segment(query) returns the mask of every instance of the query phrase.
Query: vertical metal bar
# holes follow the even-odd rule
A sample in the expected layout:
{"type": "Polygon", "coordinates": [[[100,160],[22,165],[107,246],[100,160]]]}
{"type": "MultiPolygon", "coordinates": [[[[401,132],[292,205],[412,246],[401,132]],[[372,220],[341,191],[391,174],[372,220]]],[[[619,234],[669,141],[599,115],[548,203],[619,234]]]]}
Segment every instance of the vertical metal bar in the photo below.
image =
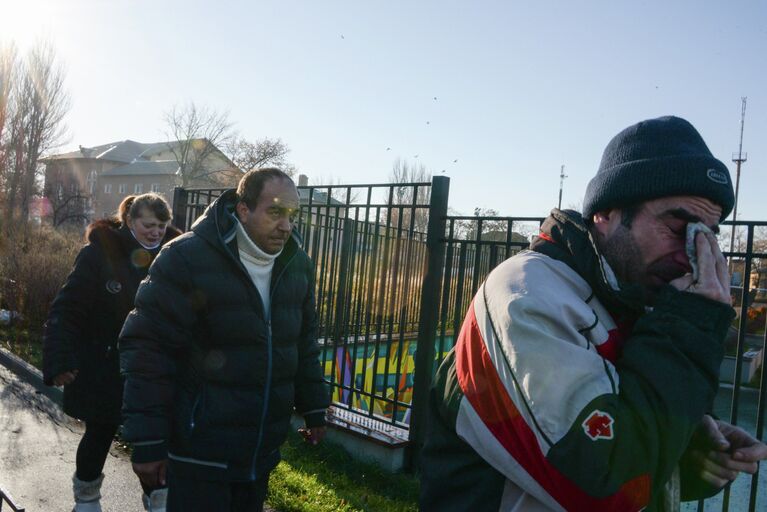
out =
{"type": "MultiPolygon", "coordinates": [[[[374,317],[376,290],[380,284],[380,280],[377,275],[379,256],[378,250],[380,241],[380,220],[381,208],[377,206],[375,217],[375,224],[373,232],[373,245],[371,253],[371,263],[369,273],[369,279],[365,323],[365,337],[366,341],[365,354],[367,359],[368,349],[370,345],[370,339],[371,321],[374,317]]],[[[369,356],[373,361],[374,365],[377,364],[378,336],[375,336],[373,343],[373,351],[369,356]]],[[[364,391],[365,387],[368,366],[366,361],[362,370],[362,385],[364,391]]],[[[369,392],[371,396],[374,391],[375,382],[372,382],[369,392]]],[[[373,413],[372,403],[368,407],[368,413],[371,417],[373,413]]]]}
{"type": "MultiPolygon", "coordinates": [[[[387,404],[389,401],[386,397],[386,392],[389,388],[390,374],[390,365],[392,357],[392,347],[394,340],[394,335],[395,313],[397,312],[402,288],[400,285],[402,269],[402,231],[404,207],[398,205],[397,225],[393,252],[394,254],[394,261],[392,265],[392,282],[390,288],[390,292],[387,311],[388,322],[386,346],[387,346],[386,357],[384,364],[384,393],[383,398],[387,404]]],[[[399,315],[396,320],[399,321],[399,315]]]]}
{"type": "Polygon", "coordinates": [[[454,221],[450,219],[447,238],[448,239],[446,251],[445,265],[443,273],[443,289],[442,298],[440,302],[440,318],[439,343],[437,351],[437,360],[441,363],[445,349],[445,343],[447,324],[448,307],[452,280],[453,250],[454,246],[452,241],[454,229],[454,221]]]}
{"type": "Polygon", "coordinates": [[[483,221],[481,217],[477,217],[476,248],[473,270],[471,292],[474,293],[478,288],[480,281],[479,277],[480,273],[480,267],[482,252],[482,237],[483,221]]]}
{"type": "Polygon", "coordinates": [[[380,358],[380,349],[382,333],[382,328],[385,321],[385,307],[389,268],[390,245],[390,228],[392,217],[392,213],[394,186],[390,185],[389,190],[388,206],[386,209],[386,222],[384,226],[384,245],[383,256],[384,260],[381,266],[382,273],[379,277],[378,300],[376,310],[376,336],[372,379],[373,385],[373,389],[371,395],[371,417],[375,410],[375,403],[378,397],[378,388],[377,384],[378,370],[378,362],[380,358]]]}
{"type": "MultiPolygon", "coordinates": [[[[765,372],[764,361],[761,368],[760,383],[757,410],[757,421],[755,433],[756,438],[763,442],[763,436],[765,409],[765,405],[767,401],[767,370],[765,372]]],[[[759,481],[760,465],[757,465],[757,471],[752,475],[751,482],[750,497],[749,512],[754,512],[756,508],[757,496],[759,481]]],[[[765,332],[762,343],[762,355],[767,351],[767,325],[765,325],[765,332]]]]}
{"type": "Polygon", "coordinates": [[[407,234],[405,241],[404,272],[404,278],[402,281],[402,289],[399,311],[399,332],[397,349],[397,353],[395,359],[394,400],[392,414],[392,422],[397,423],[397,412],[399,408],[401,390],[399,388],[399,384],[402,376],[403,360],[403,348],[405,341],[405,337],[407,330],[407,322],[408,302],[413,272],[413,251],[417,201],[418,195],[418,185],[414,185],[411,204],[409,208],[410,216],[407,234]]]}
{"type": "Polygon", "coordinates": [[[498,245],[494,243],[490,245],[489,259],[488,266],[488,273],[493,270],[494,267],[497,266],[498,254],[498,245]]]}
{"type": "MultiPolygon", "coordinates": [[[[360,355],[358,346],[355,339],[354,380],[355,391],[359,399],[365,390],[365,373],[370,343],[369,321],[370,315],[370,294],[372,290],[372,282],[374,274],[369,274],[369,268],[375,263],[375,252],[371,250],[371,229],[373,224],[370,220],[370,207],[372,196],[372,187],[368,186],[364,210],[364,227],[361,245],[362,251],[357,283],[359,307],[357,309],[356,323],[357,327],[355,333],[362,343],[362,349],[361,380],[360,387],[357,387],[357,362],[360,355]]],[[[357,410],[362,408],[357,406],[357,410]]]]}
{"type": "Polygon", "coordinates": [[[419,324],[417,349],[414,376],[414,386],[409,437],[409,465],[411,469],[417,467],[419,453],[424,441],[426,415],[429,389],[433,373],[435,350],[435,337],[437,328],[438,302],[440,285],[444,268],[445,246],[443,241],[449,193],[449,177],[437,176],[432,179],[427,235],[428,261],[422,289],[420,305],[421,318],[419,324]]]}
{"type": "Polygon", "coordinates": [[[188,200],[188,191],[181,187],[174,187],[173,196],[173,218],[175,226],[183,231],[188,231],[186,207],[188,200]]]}
{"type": "Polygon", "coordinates": [[[330,286],[328,293],[330,303],[328,307],[328,311],[331,316],[329,320],[329,325],[332,323],[334,354],[334,358],[331,365],[334,377],[337,375],[336,369],[337,359],[335,356],[335,349],[337,349],[340,338],[336,330],[338,319],[338,289],[343,286],[340,279],[341,271],[341,260],[343,256],[342,243],[343,245],[343,226],[344,220],[339,216],[340,210],[334,207],[333,224],[334,237],[332,243],[330,274],[329,278],[330,286]]]}
{"type": "Polygon", "coordinates": [[[455,295],[453,320],[454,334],[453,344],[454,346],[460,331],[463,318],[465,312],[463,304],[463,293],[468,255],[469,241],[461,243],[459,254],[458,273],[458,278],[455,295]]]}
{"type": "MultiPolygon", "coordinates": [[[[354,217],[345,219],[352,224],[350,253],[349,257],[348,268],[349,275],[347,281],[346,301],[344,325],[345,329],[344,345],[347,353],[349,352],[349,345],[351,342],[351,354],[349,358],[350,368],[343,369],[350,372],[350,383],[348,386],[348,400],[346,405],[350,407],[353,394],[357,353],[358,337],[358,329],[355,323],[355,319],[360,306],[360,302],[357,289],[359,285],[357,277],[359,273],[357,268],[360,257],[358,231],[360,226],[359,217],[359,207],[354,207],[354,217]]],[[[346,358],[343,363],[346,364],[346,358]]]]}
{"type": "Polygon", "coordinates": [[[751,255],[753,252],[753,244],[754,226],[748,226],[748,230],[746,256],[745,261],[740,314],[736,358],[735,373],[730,422],[733,425],[737,425],[740,390],[741,386],[740,382],[742,370],[742,358],[744,350],[748,316],[748,297],[750,284],[751,262],[751,255]]]}
{"type": "Polygon", "coordinates": [[[367,344],[367,340],[362,333],[363,317],[365,306],[365,298],[367,270],[367,265],[369,257],[369,252],[367,247],[369,227],[370,223],[365,220],[360,220],[359,205],[356,209],[356,225],[361,227],[361,232],[355,230],[355,244],[354,249],[356,256],[357,264],[352,279],[352,291],[354,295],[354,311],[351,320],[352,328],[351,328],[353,347],[353,356],[351,361],[353,369],[352,377],[353,381],[352,387],[356,389],[356,380],[357,364],[359,356],[360,343],[363,349],[363,367],[364,365],[364,354],[367,344]]]}
{"type": "MultiPolygon", "coordinates": [[[[748,226],[748,230],[746,254],[744,265],[742,293],[741,298],[740,318],[736,351],[735,370],[733,385],[733,392],[730,419],[731,425],[737,425],[738,417],[740,396],[742,367],[742,358],[745,346],[745,336],[747,327],[748,311],[748,295],[750,282],[751,262],[751,255],[753,251],[753,226],[748,226]]],[[[726,486],[723,495],[723,511],[729,511],[730,486],[726,486]]]]}

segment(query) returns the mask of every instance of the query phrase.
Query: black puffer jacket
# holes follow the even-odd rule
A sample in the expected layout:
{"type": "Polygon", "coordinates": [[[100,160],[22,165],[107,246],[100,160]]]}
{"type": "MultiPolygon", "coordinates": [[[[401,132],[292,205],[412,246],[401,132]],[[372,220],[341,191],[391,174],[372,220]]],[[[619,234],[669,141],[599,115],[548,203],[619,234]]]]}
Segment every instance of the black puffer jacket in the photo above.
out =
{"type": "MultiPolygon", "coordinates": [[[[72,271],[52,304],[44,329],[43,371],[45,383],[51,386],[56,376],[67,371],[79,370],[77,377],[72,383],[64,387],[64,410],[68,415],[85,420],[119,423],[122,397],[122,380],[120,376],[116,342],[126,315],[133,309],[133,302],[139,283],[147,274],[148,267],[159,250],[149,251],[141,247],[127,228],[112,220],[99,220],[88,226],[86,233],[87,245],[79,252],[72,271]]],[[[169,225],[164,242],[173,238],[181,232],[169,225]]]]}
{"type": "Polygon", "coordinates": [[[275,261],[271,281],[271,319],[266,317],[260,295],[239,258],[235,237],[236,221],[232,214],[236,194],[231,189],[210,206],[192,229],[162,250],[137,294],[135,310],[128,316],[120,338],[121,368],[126,378],[123,437],[134,444],[133,462],[145,462],[170,458],[176,471],[209,480],[241,481],[259,479],[279,462],[279,447],[285,440],[294,406],[310,427],[322,425],[330,399],[323,381],[316,341],[316,322],[311,261],[293,236],[275,261]]]}

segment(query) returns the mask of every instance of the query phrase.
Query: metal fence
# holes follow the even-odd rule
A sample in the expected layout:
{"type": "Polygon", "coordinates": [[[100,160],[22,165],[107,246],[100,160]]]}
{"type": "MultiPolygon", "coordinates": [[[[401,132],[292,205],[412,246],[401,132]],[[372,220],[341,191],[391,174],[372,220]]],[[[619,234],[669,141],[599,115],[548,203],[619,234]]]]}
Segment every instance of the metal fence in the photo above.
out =
{"type": "MultiPolygon", "coordinates": [[[[301,204],[297,227],[303,239],[303,246],[314,262],[321,356],[326,381],[331,388],[335,407],[351,411],[369,419],[359,424],[369,425],[371,420],[392,439],[406,440],[413,387],[414,361],[421,307],[421,287],[427,263],[426,227],[428,222],[432,183],[419,183],[316,186],[298,186],[301,204]]],[[[222,193],[223,189],[188,190],[176,189],[174,197],[174,218],[179,228],[188,229],[205,208],[222,193]]]]}
{"type": "MultiPolygon", "coordinates": [[[[764,440],[764,424],[767,395],[767,380],[763,365],[764,355],[767,350],[767,295],[761,291],[767,288],[767,246],[757,246],[757,234],[763,243],[767,235],[767,222],[729,221],[723,223],[720,241],[725,248],[732,237],[728,236],[734,230],[736,244],[724,253],[730,263],[730,271],[736,279],[732,291],[737,314],[737,327],[732,329],[726,343],[726,356],[720,380],[733,382],[729,403],[720,395],[719,404],[715,404],[715,412],[734,425],[740,425],[759,439],[764,440]],[[732,361],[732,376],[728,375],[727,361],[732,361]],[[741,283],[736,282],[739,273],[741,283]]],[[[706,502],[721,500],[722,510],[743,510],[747,502],[749,512],[757,510],[757,501],[764,503],[767,498],[767,475],[758,471],[751,478],[748,485],[728,486],[721,495],[706,502]]],[[[704,502],[698,504],[698,511],[704,510],[704,502]]]]}
{"type": "Polygon", "coordinates": [[[441,290],[436,359],[439,363],[452,347],[468,307],[477,289],[492,269],[505,260],[529,246],[532,236],[538,233],[540,226],[544,219],[537,217],[502,217],[446,216],[445,237],[441,240],[445,247],[445,257],[441,290]]]}
{"type": "MultiPolygon", "coordinates": [[[[478,287],[495,266],[526,247],[544,219],[539,217],[499,217],[447,216],[449,178],[435,177],[431,183],[348,185],[298,187],[302,203],[298,226],[305,248],[315,263],[316,293],[319,315],[319,341],[326,380],[332,389],[336,413],[345,423],[362,425],[365,430],[394,442],[408,440],[417,448],[422,442],[428,389],[436,367],[453,346],[464,315],[478,287]]],[[[767,391],[761,364],[767,345],[765,330],[767,311],[767,252],[755,242],[767,239],[767,222],[723,222],[721,244],[727,248],[734,228],[739,245],[725,253],[736,281],[732,289],[739,319],[727,339],[730,370],[722,366],[723,391],[718,398],[715,413],[762,439],[767,391]]],[[[176,190],[173,213],[179,227],[186,228],[222,190],[176,190]]],[[[728,511],[735,492],[735,507],[755,510],[757,498],[763,501],[767,486],[764,473],[752,476],[750,485],[728,490],[707,502],[728,511]]]]}

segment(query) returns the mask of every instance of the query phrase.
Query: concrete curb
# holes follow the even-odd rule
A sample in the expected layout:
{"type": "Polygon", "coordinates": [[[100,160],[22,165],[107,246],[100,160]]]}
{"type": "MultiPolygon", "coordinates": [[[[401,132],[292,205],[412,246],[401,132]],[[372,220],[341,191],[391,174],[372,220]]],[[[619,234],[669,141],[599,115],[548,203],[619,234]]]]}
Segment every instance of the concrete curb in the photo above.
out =
{"type": "Polygon", "coordinates": [[[61,407],[63,403],[63,392],[61,388],[45,385],[41,371],[6,349],[0,347],[0,364],[11,371],[24,381],[31,385],[40,393],[44,395],[61,407]]]}

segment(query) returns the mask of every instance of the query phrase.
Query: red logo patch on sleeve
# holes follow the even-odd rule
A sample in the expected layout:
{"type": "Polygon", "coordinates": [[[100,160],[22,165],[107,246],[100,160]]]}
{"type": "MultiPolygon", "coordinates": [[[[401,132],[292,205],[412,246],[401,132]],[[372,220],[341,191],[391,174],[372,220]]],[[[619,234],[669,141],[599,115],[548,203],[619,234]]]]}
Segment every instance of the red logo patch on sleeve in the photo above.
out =
{"type": "Polygon", "coordinates": [[[583,429],[586,434],[592,441],[596,441],[600,439],[613,439],[613,428],[614,420],[610,414],[595,409],[582,424],[583,429]]]}

